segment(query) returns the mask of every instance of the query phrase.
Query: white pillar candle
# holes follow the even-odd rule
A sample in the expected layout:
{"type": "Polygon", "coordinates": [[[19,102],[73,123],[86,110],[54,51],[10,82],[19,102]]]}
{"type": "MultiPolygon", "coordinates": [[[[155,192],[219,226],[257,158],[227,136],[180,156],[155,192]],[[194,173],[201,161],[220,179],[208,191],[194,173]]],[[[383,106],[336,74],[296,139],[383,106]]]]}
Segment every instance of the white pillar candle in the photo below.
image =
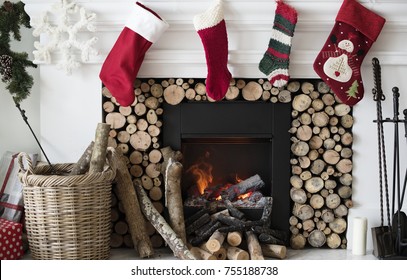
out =
{"type": "Polygon", "coordinates": [[[365,255],[366,253],[366,248],[367,228],[367,219],[363,217],[355,217],[353,220],[353,240],[352,253],[355,255],[365,255]]]}

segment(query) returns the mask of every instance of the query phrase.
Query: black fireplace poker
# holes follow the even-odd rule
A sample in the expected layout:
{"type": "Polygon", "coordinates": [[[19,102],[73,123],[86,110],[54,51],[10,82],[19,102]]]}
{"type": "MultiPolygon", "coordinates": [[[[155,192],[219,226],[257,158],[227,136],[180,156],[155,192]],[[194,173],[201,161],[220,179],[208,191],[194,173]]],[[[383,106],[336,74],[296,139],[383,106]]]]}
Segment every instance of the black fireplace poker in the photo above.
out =
{"type": "Polygon", "coordinates": [[[28,121],[28,118],[25,113],[25,110],[22,109],[19,102],[17,101],[15,97],[13,97],[13,100],[16,106],[20,112],[23,119],[25,123],[26,123],[35,139],[38,145],[47,161],[51,168],[52,171],[53,169],[52,165],[45,152],[37,137],[30,124],[28,121]]]}

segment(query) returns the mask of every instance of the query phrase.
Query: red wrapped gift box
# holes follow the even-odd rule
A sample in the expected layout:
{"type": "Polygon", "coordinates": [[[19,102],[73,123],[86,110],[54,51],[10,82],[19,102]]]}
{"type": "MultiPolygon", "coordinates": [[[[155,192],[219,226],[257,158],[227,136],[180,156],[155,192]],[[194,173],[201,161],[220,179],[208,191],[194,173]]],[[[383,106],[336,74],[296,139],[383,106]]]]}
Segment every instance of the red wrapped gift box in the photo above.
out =
{"type": "Polygon", "coordinates": [[[0,259],[5,260],[20,259],[24,254],[23,250],[22,235],[22,224],[6,220],[7,219],[0,218],[0,259]]]}

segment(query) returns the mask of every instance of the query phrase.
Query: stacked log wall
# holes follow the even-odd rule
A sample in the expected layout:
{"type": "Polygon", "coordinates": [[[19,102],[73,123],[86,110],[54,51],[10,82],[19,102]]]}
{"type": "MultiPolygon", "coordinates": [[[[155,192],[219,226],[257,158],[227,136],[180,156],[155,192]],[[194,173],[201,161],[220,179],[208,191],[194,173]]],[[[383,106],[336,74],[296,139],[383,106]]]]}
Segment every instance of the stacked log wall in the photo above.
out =
{"type": "MultiPolygon", "coordinates": [[[[254,102],[292,103],[291,126],[289,132],[291,136],[291,161],[290,195],[292,202],[292,214],[289,220],[291,235],[291,247],[297,249],[309,246],[315,247],[346,248],[347,213],[352,204],[352,132],[353,120],[351,108],[338,100],[326,84],[320,80],[292,80],[283,88],[276,88],[264,79],[233,79],[223,102],[230,100],[242,100],[254,102]]],[[[123,107],[119,105],[106,87],[102,87],[103,101],[103,117],[105,122],[111,125],[109,136],[109,146],[119,148],[125,156],[133,181],[143,186],[156,208],[161,214],[164,210],[164,179],[161,171],[163,163],[162,146],[163,106],[164,102],[175,106],[183,101],[196,102],[213,102],[206,94],[205,80],[200,79],[136,79],[134,86],[135,101],[131,106],[123,107]]],[[[125,218],[121,212],[117,221],[112,213],[112,237],[118,234],[115,227],[124,229],[125,218]]],[[[150,236],[154,247],[164,246],[164,242],[160,235],[151,227],[150,236]]],[[[127,233],[122,236],[123,240],[120,246],[130,246],[123,241],[127,233]]]]}

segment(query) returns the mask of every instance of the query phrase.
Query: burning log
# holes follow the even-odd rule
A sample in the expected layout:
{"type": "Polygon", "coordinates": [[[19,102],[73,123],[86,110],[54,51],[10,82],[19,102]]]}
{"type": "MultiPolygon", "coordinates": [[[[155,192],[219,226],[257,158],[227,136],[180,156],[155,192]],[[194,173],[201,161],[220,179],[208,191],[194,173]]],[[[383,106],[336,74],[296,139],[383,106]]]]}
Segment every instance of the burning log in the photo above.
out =
{"type": "Polygon", "coordinates": [[[231,201],[227,199],[223,201],[225,202],[224,203],[229,212],[231,216],[236,218],[238,219],[242,219],[244,217],[244,213],[239,210],[235,207],[233,205],[231,201]]]}
{"type": "Polygon", "coordinates": [[[223,191],[221,196],[223,200],[227,200],[234,201],[238,196],[246,193],[250,191],[255,191],[261,188],[265,185],[264,181],[260,178],[261,177],[257,174],[253,176],[234,185],[230,186],[227,190],[223,191]]]}
{"type": "MultiPolygon", "coordinates": [[[[226,188],[225,187],[223,184],[219,184],[214,186],[208,187],[204,190],[204,192],[203,196],[209,201],[217,199],[220,195],[221,196],[222,191],[226,188]]],[[[196,189],[196,186],[195,187],[196,189]]]]}

